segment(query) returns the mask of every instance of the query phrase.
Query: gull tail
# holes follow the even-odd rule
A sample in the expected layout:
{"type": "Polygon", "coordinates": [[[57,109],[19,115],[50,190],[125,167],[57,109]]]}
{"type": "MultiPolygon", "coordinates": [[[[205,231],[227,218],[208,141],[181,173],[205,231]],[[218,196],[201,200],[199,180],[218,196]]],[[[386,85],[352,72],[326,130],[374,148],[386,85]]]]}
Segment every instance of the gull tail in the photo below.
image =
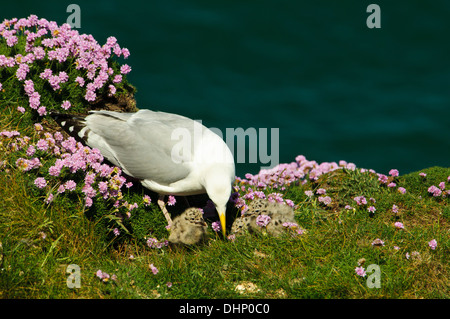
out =
{"type": "Polygon", "coordinates": [[[75,138],[79,142],[85,144],[88,134],[90,130],[86,126],[85,117],[87,116],[82,115],[64,114],[55,112],[51,112],[50,115],[58,124],[61,128],[71,136],[75,138]]]}

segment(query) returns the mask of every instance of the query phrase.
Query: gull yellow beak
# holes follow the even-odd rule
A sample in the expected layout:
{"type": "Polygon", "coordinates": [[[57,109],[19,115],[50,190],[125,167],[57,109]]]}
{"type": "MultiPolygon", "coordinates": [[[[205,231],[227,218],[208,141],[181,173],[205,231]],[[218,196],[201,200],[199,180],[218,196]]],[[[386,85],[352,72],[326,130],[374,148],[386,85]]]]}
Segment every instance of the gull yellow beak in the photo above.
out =
{"type": "Polygon", "coordinates": [[[222,232],[225,237],[226,235],[226,216],[224,211],[219,211],[219,217],[222,229],[222,232]]]}

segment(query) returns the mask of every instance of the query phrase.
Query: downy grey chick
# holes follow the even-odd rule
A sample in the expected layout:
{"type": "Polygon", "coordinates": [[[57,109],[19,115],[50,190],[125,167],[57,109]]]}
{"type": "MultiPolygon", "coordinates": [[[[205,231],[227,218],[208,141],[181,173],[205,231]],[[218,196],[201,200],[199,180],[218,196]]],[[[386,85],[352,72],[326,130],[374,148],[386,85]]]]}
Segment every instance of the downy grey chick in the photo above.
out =
{"type": "Polygon", "coordinates": [[[261,226],[257,225],[257,218],[261,215],[266,215],[270,217],[270,221],[265,228],[268,234],[275,236],[281,235],[286,229],[282,224],[288,222],[295,223],[294,214],[294,210],[288,205],[269,201],[266,199],[260,199],[258,198],[249,203],[248,210],[240,217],[236,218],[232,226],[231,231],[232,234],[238,234],[247,231],[250,233],[263,231],[261,226]]]}
{"type": "Polygon", "coordinates": [[[203,215],[200,209],[192,207],[187,209],[173,220],[170,231],[170,235],[168,239],[169,242],[176,244],[194,245],[202,241],[206,238],[207,230],[207,225],[203,218],[203,215]]]}

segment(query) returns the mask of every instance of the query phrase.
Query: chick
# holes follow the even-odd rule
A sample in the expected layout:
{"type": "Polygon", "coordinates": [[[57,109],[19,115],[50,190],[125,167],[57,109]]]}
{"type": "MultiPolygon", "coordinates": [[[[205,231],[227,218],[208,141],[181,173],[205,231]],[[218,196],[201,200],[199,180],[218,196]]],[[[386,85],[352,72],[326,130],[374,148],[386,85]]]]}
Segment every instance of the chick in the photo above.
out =
{"type": "Polygon", "coordinates": [[[185,210],[183,213],[176,217],[174,219],[171,226],[170,235],[168,241],[172,243],[177,244],[193,245],[202,242],[206,237],[207,231],[207,225],[203,218],[203,215],[200,209],[192,207],[185,210]]]}
{"type": "Polygon", "coordinates": [[[283,223],[295,223],[294,214],[294,210],[287,205],[268,201],[267,199],[258,199],[253,200],[248,206],[248,209],[242,216],[235,219],[231,229],[231,233],[236,234],[243,233],[248,230],[249,233],[260,232],[265,228],[268,234],[274,236],[279,236],[285,231],[286,227],[283,226],[283,223]],[[257,224],[257,218],[261,215],[266,215],[270,217],[270,220],[264,228],[257,224]]]}

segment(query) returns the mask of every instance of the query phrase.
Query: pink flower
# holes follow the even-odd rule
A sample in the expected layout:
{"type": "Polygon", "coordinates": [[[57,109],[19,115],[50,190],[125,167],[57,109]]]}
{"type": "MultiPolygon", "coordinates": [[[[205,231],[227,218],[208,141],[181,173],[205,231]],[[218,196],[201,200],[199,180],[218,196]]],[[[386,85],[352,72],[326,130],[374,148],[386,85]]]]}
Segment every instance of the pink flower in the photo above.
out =
{"type": "Polygon", "coordinates": [[[109,94],[107,95],[111,96],[115,94],[116,92],[116,87],[114,85],[110,85],[108,86],[109,90],[109,94]]]}
{"type": "Polygon", "coordinates": [[[420,176],[424,178],[428,175],[427,174],[423,172],[420,172],[419,175],[420,176]]]}
{"type": "Polygon", "coordinates": [[[52,70],[47,68],[48,69],[46,69],[42,72],[41,72],[39,76],[41,79],[45,79],[48,80],[52,74],[52,70]]]}
{"type": "Polygon", "coordinates": [[[394,177],[399,176],[399,171],[396,169],[392,169],[389,171],[389,175],[393,176],[394,177]]]}
{"type": "Polygon", "coordinates": [[[382,183],[384,184],[388,182],[388,177],[386,175],[382,174],[378,174],[378,180],[382,183]]]}
{"type": "Polygon", "coordinates": [[[120,83],[122,80],[122,75],[118,74],[119,75],[115,75],[115,77],[114,77],[112,82],[115,83],[120,83]]]}
{"type": "Polygon", "coordinates": [[[43,106],[42,106],[38,108],[37,111],[40,116],[43,116],[47,114],[46,108],[43,106]]]}
{"type": "Polygon", "coordinates": [[[68,180],[64,185],[65,190],[67,190],[71,191],[75,190],[76,186],[76,183],[72,180],[68,180]]]}
{"type": "Polygon", "coordinates": [[[131,67],[129,65],[125,64],[121,66],[120,71],[123,74],[127,74],[131,71],[131,67]]]}
{"type": "Polygon", "coordinates": [[[363,205],[367,204],[367,201],[365,197],[363,196],[357,196],[359,197],[355,197],[354,200],[355,201],[356,201],[358,205],[363,205]]]}
{"type": "Polygon", "coordinates": [[[51,203],[53,200],[54,196],[51,192],[46,199],[45,202],[47,204],[51,203]]]}
{"type": "Polygon", "coordinates": [[[48,144],[46,140],[42,139],[40,139],[36,144],[37,149],[41,151],[47,151],[48,147],[48,144]]]}
{"type": "Polygon", "coordinates": [[[168,200],[167,204],[170,206],[171,206],[175,205],[176,201],[175,197],[171,195],[168,196],[168,200]]]}
{"type": "Polygon", "coordinates": [[[360,267],[356,267],[355,270],[355,271],[358,276],[365,277],[366,275],[365,269],[361,266],[360,267]]]}
{"type": "Polygon", "coordinates": [[[18,80],[23,81],[26,77],[26,76],[30,69],[28,65],[29,64],[20,64],[19,67],[16,72],[16,76],[18,80]]]}
{"type": "Polygon", "coordinates": [[[429,247],[433,250],[435,250],[437,246],[437,241],[434,239],[433,239],[429,242],[428,243],[429,247]]]}
{"type": "MultiPolygon", "coordinates": [[[[152,203],[152,198],[151,200],[150,196],[146,195],[144,195],[143,202],[144,200],[144,205],[146,206],[150,205],[151,201],[152,203]]],[[[100,184],[99,185],[100,187],[100,184]]]]}
{"type": "Polygon", "coordinates": [[[321,195],[326,194],[326,190],[322,188],[319,188],[316,192],[316,194],[320,194],[321,195]]]}
{"type": "Polygon", "coordinates": [[[313,196],[313,192],[310,190],[308,190],[304,192],[306,196],[311,197],[313,196]]]}
{"type": "Polygon", "coordinates": [[[394,224],[395,228],[400,229],[404,229],[404,225],[400,222],[395,222],[394,224]]]}
{"type": "Polygon", "coordinates": [[[20,106],[18,106],[17,109],[17,111],[21,112],[23,115],[25,112],[25,108],[20,106]]]}
{"type": "Polygon", "coordinates": [[[76,82],[81,86],[79,87],[83,87],[85,83],[85,82],[84,78],[78,76],[77,78],[76,76],[75,82],[76,82]]]}
{"type": "Polygon", "coordinates": [[[26,155],[29,156],[33,156],[35,152],[35,147],[32,145],[31,145],[27,148],[26,155]]]}
{"type": "Polygon", "coordinates": [[[433,185],[429,187],[428,190],[429,193],[433,194],[434,197],[437,197],[441,195],[442,193],[441,189],[437,188],[437,187],[433,185]]]}
{"type": "Polygon", "coordinates": [[[149,267],[154,275],[155,275],[160,271],[152,264],[150,264],[149,267]]]}
{"type": "Polygon", "coordinates": [[[368,206],[368,210],[370,213],[374,213],[376,210],[376,208],[374,206],[370,206],[369,208],[368,206]]]}
{"type": "Polygon", "coordinates": [[[41,189],[45,187],[46,185],[47,187],[47,183],[45,179],[46,178],[40,177],[39,177],[35,179],[34,184],[37,187],[41,189]]]}
{"type": "Polygon", "coordinates": [[[399,187],[398,190],[400,193],[405,194],[406,193],[406,189],[402,187],[399,187]]]}
{"type": "Polygon", "coordinates": [[[61,105],[62,108],[66,110],[68,110],[71,106],[71,105],[70,101],[65,100],[61,105]]]}
{"type": "Polygon", "coordinates": [[[438,185],[441,190],[444,190],[445,188],[445,182],[440,182],[442,183],[438,183],[440,184],[438,185]]]}
{"type": "Polygon", "coordinates": [[[110,276],[110,275],[105,272],[103,272],[100,270],[99,269],[96,273],[96,276],[101,280],[104,282],[107,282],[109,280],[110,276]]]}
{"type": "Polygon", "coordinates": [[[394,204],[392,207],[392,212],[394,213],[398,213],[398,206],[394,204]]]}
{"type": "Polygon", "coordinates": [[[292,200],[286,199],[285,201],[288,206],[293,207],[294,207],[295,204],[294,203],[292,200]]]}
{"type": "Polygon", "coordinates": [[[396,187],[396,183],[392,182],[387,185],[387,186],[391,188],[396,187]]]}
{"type": "Polygon", "coordinates": [[[324,205],[329,206],[332,202],[332,201],[331,197],[327,196],[322,196],[318,198],[318,201],[323,203],[324,205]]]}
{"type": "Polygon", "coordinates": [[[216,221],[211,224],[212,228],[215,232],[217,232],[221,230],[221,227],[220,222],[216,221]]]}

